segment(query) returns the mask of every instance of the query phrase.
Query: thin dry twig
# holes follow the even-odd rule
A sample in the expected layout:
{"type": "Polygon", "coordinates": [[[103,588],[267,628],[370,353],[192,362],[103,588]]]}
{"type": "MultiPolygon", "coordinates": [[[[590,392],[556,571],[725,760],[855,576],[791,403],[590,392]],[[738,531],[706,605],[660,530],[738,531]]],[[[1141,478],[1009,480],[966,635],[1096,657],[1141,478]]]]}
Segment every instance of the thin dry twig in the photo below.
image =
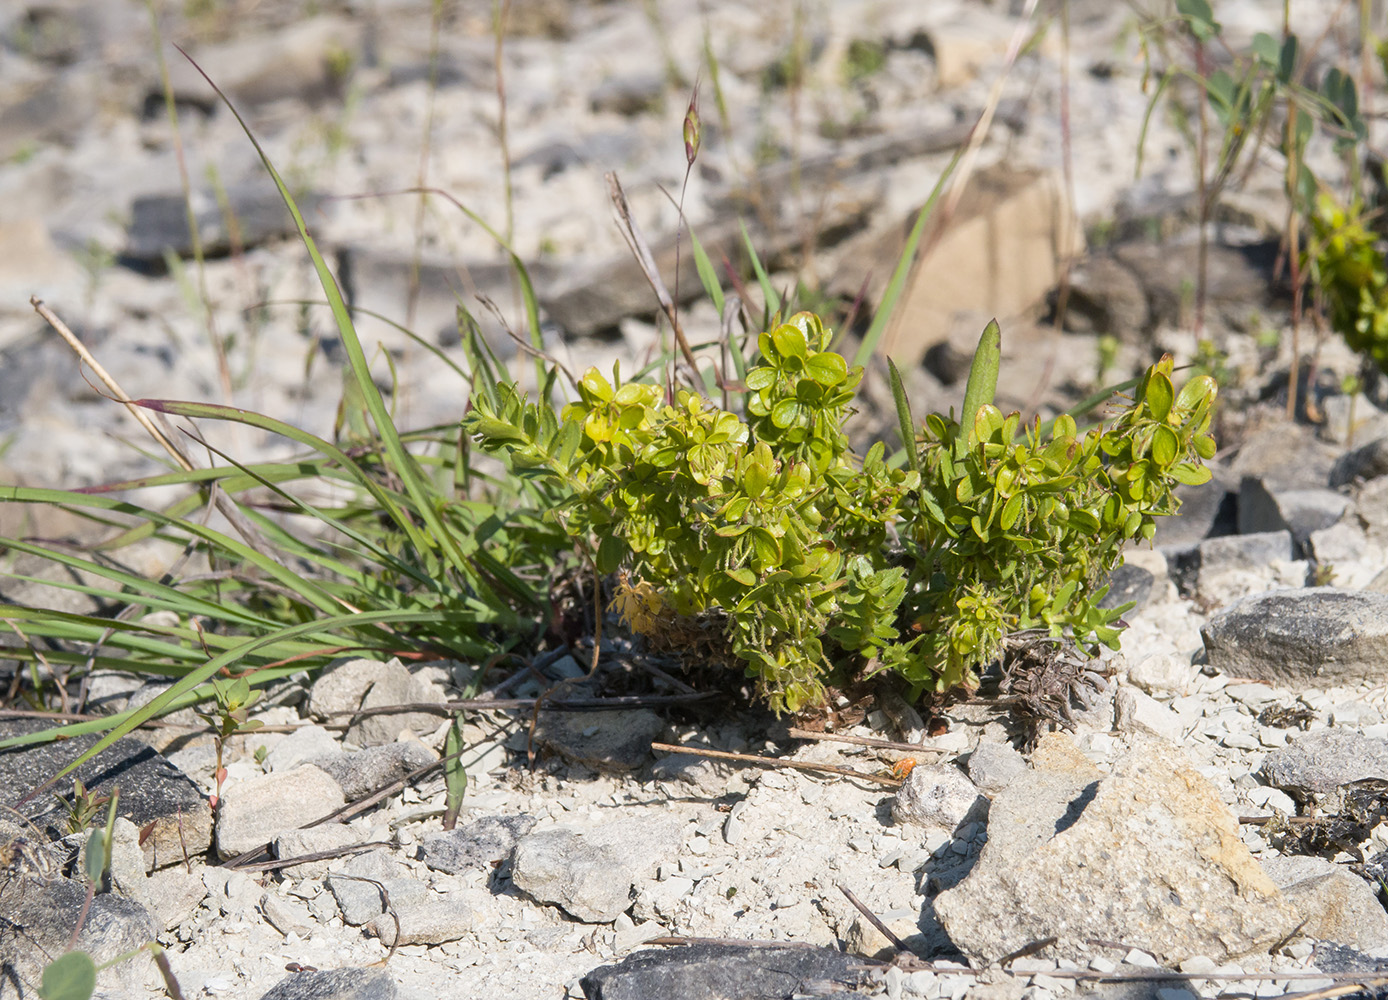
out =
{"type": "Polygon", "coordinates": [[[84,364],[88,366],[119,402],[123,404],[139,424],[156,440],[185,471],[192,471],[195,467],[176,445],[158,428],[144,411],[138,407],[109,373],[101,365],[64,322],[36,296],[31,296],[30,303],[35,310],[64,340],[84,364]]]}
{"type": "Polygon", "coordinates": [[[841,892],[857,910],[900,952],[909,951],[902,940],[874,913],[863,903],[856,896],[846,885],[839,883],[838,887],[841,892]]]}
{"type": "Polygon", "coordinates": [[[951,752],[940,748],[909,743],[832,733],[822,733],[810,731],[792,726],[788,731],[791,737],[802,739],[849,744],[880,749],[894,750],[912,754],[923,753],[934,753],[941,754],[951,752]]]}
{"type": "Polygon", "coordinates": [[[313,861],[329,860],[378,847],[394,846],[391,841],[369,841],[321,851],[271,861],[254,863],[239,866],[238,870],[252,872],[275,870],[313,861]]]}
{"type": "Polygon", "coordinates": [[[900,787],[903,782],[898,779],[871,774],[850,768],[833,765],[779,759],[693,747],[653,742],[650,748],[666,752],[689,754],[750,764],[771,769],[783,768],[842,775],[892,787],[900,787]]]}

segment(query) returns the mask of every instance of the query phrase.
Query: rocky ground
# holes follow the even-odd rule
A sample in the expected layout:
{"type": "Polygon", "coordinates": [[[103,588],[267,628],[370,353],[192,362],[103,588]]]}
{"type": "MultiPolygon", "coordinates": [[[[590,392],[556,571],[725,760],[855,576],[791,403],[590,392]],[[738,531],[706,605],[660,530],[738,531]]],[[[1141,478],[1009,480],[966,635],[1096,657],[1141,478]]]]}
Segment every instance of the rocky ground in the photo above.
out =
{"type": "MultiPolygon", "coordinates": [[[[1387,829],[1388,791],[1388,419],[1381,396],[1339,394],[1356,361],[1332,341],[1321,346],[1303,419],[1282,418],[1291,352],[1285,297],[1271,269],[1283,215],[1280,168],[1269,155],[1226,200],[1212,247],[1207,331],[1228,351],[1217,473],[1122,571],[1114,590],[1136,602],[1120,654],[1093,664],[1060,723],[1021,719],[989,687],[922,720],[894,704],[844,706],[833,739],[812,738],[728,695],[697,701],[672,665],[610,637],[589,680],[590,645],[552,649],[491,696],[520,703],[466,712],[468,792],[458,829],[443,832],[440,758],[457,665],[343,662],[272,691],[258,715],[266,728],[235,740],[214,825],[214,747],[191,714],[119,744],[82,774],[91,786],[123,789],[109,891],[96,896],[79,943],[103,960],[158,939],[186,996],[272,998],[910,996],[964,998],[1279,996],[1388,976],[1387,829]],[[596,694],[614,675],[655,666],[673,707],[552,708],[531,734],[529,700],[565,680],[564,699],[596,694]],[[652,742],[777,759],[777,768],[655,749],[652,742]],[[642,943],[671,936],[694,942],[651,952],[642,943]]],[[[684,206],[706,247],[737,260],[744,217],[780,288],[798,281],[827,302],[879,297],[908,225],[1001,75],[1019,19],[1001,5],[853,0],[795,5],[513,2],[503,56],[507,154],[502,153],[490,5],[449,3],[435,44],[427,3],[193,4],[160,15],[165,40],[184,44],[238,105],[291,185],[361,317],[361,331],[405,425],[456,421],[465,389],[373,310],[452,350],[459,296],[503,353],[511,342],[477,296],[519,327],[515,291],[494,240],[443,199],[387,193],[422,185],[443,188],[502,231],[533,269],[551,350],[571,364],[638,365],[660,341],[649,294],[609,218],[603,172],[616,169],[669,274],[685,160],[679,129],[704,50],[715,54],[727,113],[717,110],[707,63],[700,92],[706,133],[684,206]],[[502,156],[510,155],[514,218],[508,221],[502,156]]],[[[130,395],[226,400],[330,435],[341,387],[339,346],[305,257],[239,128],[173,48],[166,51],[180,129],[165,114],[148,11],[133,2],[12,4],[0,19],[0,482],[79,487],[149,471],[125,412],[95,391],[27,303],[38,294],[76,330],[130,395]],[[208,260],[199,270],[189,247],[179,164],[184,160],[208,260]]],[[[912,278],[887,344],[908,363],[916,412],[958,404],[962,361],[987,316],[1004,317],[1003,404],[1049,413],[1099,384],[1105,350],[1110,381],[1166,350],[1192,357],[1193,173],[1189,146],[1166,114],[1153,116],[1140,175],[1133,172],[1146,103],[1133,9],[1072,2],[1068,78],[1055,21],[1013,68],[956,225],[912,278]],[[1060,260],[1075,251],[1063,333],[1043,316],[1060,260]],[[1076,183],[1058,181],[1068,148],[1076,183]]],[[[41,835],[61,815],[40,801],[5,817],[0,953],[16,995],[31,996],[42,956],[65,950],[84,890],[62,875],[71,852],[41,835]]],[[[0,757],[0,796],[8,805],[90,744],[74,740],[0,757]]],[[[1280,3],[1219,4],[1232,45],[1279,27],[1280,3]]],[[[161,995],[153,964],[143,956],[102,973],[106,997],[161,995]]],[[[88,704],[113,711],[153,696],[156,686],[111,673],[93,678],[88,704]]],[[[680,290],[697,340],[719,329],[684,256],[680,290]]],[[[59,534],[64,519],[0,506],[0,531],[59,534]]],[[[285,452],[242,428],[211,439],[248,462],[285,452]]],[[[1323,32],[1337,4],[1293,4],[1307,38],[1323,32]]],[[[859,432],[877,433],[884,394],[871,375],[859,432]]],[[[25,581],[0,575],[5,599],[35,598],[25,581]]],[[[4,718],[6,734],[39,724],[4,718]]]]}

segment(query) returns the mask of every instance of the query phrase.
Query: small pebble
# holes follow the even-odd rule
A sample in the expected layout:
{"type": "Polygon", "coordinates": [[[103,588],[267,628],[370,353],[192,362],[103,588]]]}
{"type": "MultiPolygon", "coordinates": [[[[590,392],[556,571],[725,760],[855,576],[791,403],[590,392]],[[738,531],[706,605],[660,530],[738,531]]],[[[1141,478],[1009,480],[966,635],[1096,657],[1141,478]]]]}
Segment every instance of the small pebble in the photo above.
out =
{"type": "Polygon", "coordinates": [[[1160,963],[1150,954],[1144,951],[1137,949],[1131,949],[1124,957],[1124,963],[1141,968],[1148,968],[1153,969],[1160,968],[1160,963]]]}

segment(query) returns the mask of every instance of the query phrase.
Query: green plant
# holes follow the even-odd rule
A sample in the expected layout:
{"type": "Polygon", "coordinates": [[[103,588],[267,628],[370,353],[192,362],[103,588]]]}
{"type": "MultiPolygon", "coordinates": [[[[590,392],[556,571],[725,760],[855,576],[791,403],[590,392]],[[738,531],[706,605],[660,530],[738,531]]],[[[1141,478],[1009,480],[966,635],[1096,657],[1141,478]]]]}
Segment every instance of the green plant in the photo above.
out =
{"type": "MultiPolygon", "coordinates": [[[[1307,153],[1313,136],[1325,135],[1345,164],[1353,191],[1360,183],[1359,153],[1368,136],[1367,121],[1360,110],[1354,78],[1341,66],[1331,66],[1314,86],[1306,82],[1312,65],[1325,57],[1306,49],[1286,24],[1287,6],[1280,36],[1258,31],[1246,51],[1232,52],[1224,67],[1215,68],[1209,52],[1212,43],[1230,49],[1208,0],[1176,0],[1176,18],[1148,21],[1142,33],[1142,49],[1151,71],[1151,51],[1159,49],[1167,54],[1167,63],[1149,104],[1148,117],[1176,79],[1192,82],[1200,93],[1191,143],[1195,147],[1200,227],[1193,321],[1198,334],[1203,328],[1207,283],[1207,224],[1223,191],[1249,173],[1258,149],[1267,139],[1283,159],[1288,208],[1286,233],[1293,293],[1291,390],[1288,395],[1288,415],[1295,413],[1302,299],[1308,281],[1319,294],[1325,291],[1323,272],[1304,273],[1300,230],[1308,224],[1321,234],[1326,225],[1318,181],[1308,164],[1307,153]],[[1171,33],[1179,36],[1190,57],[1171,56],[1166,46],[1171,33]]],[[[1182,123],[1189,119],[1178,102],[1171,105],[1182,123]]],[[[1139,146],[1139,170],[1147,125],[1145,120],[1139,146]]],[[[1359,313],[1359,305],[1350,303],[1347,311],[1359,313]]]]}
{"type": "Polygon", "coordinates": [[[622,572],[615,603],[633,629],[676,647],[698,628],[699,616],[721,616],[727,649],[774,708],[793,711],[823,699],[826,684],[884,670],[898,673],[918,691],[973,683],[976,668],[996,655],[1009,632],[1039,627],[1086,642],[1116,643],[1120,611],[1099,609],[1105,575],[1120,562],[1123,542],[1154,535],[1154,516],[1175,511],[1174,485],[1209,479],[1200,462],[1215,450],[1207,433],[1216,387],[1202,376],[1175,391],[1170,358],[1149,369],[1129,403],[1107,427],[1081,434],[1071,416],[1023,429],[1017,414],[1005,418],[991,403],[997,372],[999,331],[993,323],[981,339],[960,419],[932,413],[919,436],[899,379],[895,383],[908,467],[892,469],[879,442],[859,459],[841,428],[863,371],[827,348],[830,335],[815,315],[802,313],[758,336],[758,362],[746,373],[745,414],[721,408],[697,392],[680,389],[671,400],[657,385],[610,380],[591,368],[578,383],[579,398],[560,414],[504,383],[478,402],[463,426],[482,446],[502,457],[513,475],[546,483],[564,495],[553,516],[579,544],[592,547],[600,573],[622,572]]]}
{"type": "Polygon", "coordinates": [[[1317,210],[1311,218],[1313,241],[1306,253],[1306,262],[1315,285],[1321,294],[1331,327],[1343,337],[1347,345],[1384,372],[1388,372],[1388,269],[1376,235],[1366,226],[1362,203],[1342,204],[1326,191],[1317,198],[1317,210]]]}
{"type": "Polygon", "coordinates": [[[215,790],[210,800],[211,807],[215,810],[220,800],[222,788],[227,773],[223,763],[223,757],[226,741],[234,735],[251,732],[262,727],[263,722],[249,718],[249,709],[259,698],[262,692],[252,690],[246,677],[232,678],[216,678],[211,681],[215,711],[194,709],[195,713],[213,729],[213,738],[216,757],[214,771],[215,790]]]}
{"type": "Polygon", "coordinates": [[[79,834],[89,829],[101,809],[112,801],[112,797],[107,795],[90,791],[78,777],[73,779],[73,791],[71,801],[59,795],[57,799],[66,812],[65,828],[69,834],[79,834]]]}
{"type": "Polygon", "coordinates": [[[860,82],[878,73],[886,66],[886,49],[880,40],[854,39],[849,44],[843,60],[843,73],[848,82],[860,82]]]}

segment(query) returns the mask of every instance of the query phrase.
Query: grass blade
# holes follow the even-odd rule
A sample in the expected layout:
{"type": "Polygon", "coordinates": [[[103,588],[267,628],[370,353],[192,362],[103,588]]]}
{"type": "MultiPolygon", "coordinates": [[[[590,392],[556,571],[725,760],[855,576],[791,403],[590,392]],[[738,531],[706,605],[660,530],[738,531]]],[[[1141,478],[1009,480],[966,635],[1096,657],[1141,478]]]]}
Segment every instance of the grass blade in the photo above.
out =
{"type": "Polygon", "coordinates": [[[744,221],[739,220],[739,224],[744,243],[748,253],[750,261],[763,293],[768,324],[779,314],[782,308],[782,300],[774,288],[756,250],[744,221]]]}

